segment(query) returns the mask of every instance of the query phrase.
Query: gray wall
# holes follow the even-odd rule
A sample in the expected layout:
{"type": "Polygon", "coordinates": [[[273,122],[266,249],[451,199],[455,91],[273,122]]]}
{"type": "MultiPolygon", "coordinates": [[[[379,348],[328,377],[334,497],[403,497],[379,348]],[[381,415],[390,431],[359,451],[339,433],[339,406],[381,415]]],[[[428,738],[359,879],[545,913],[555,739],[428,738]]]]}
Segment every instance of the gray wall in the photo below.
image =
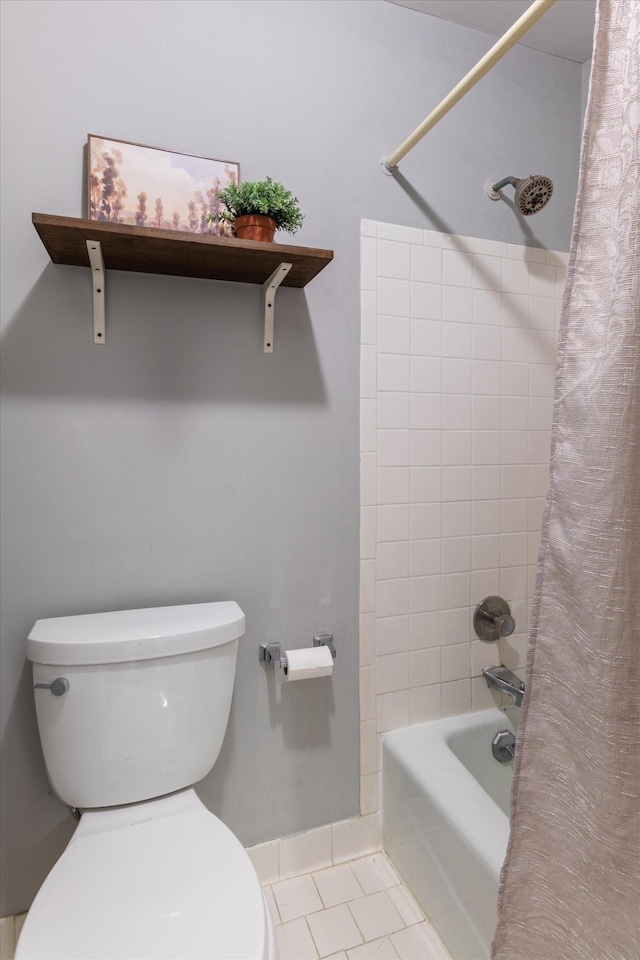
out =
{"type": "Polygon", "coordinates": [[[140,606],[235,598],[247,613],[230,724],[220,761],[198,792],[247,844],[353,815],[358,811],[358,689],[357,685],[359,220],[367,218],[566,249],[576,188],[581,88],[581,65],[517,47],[403,163],[399,180],[381,175],[378,165],[490,46],[489,36],[377,0],[260,0],[256,2],[7,0],[3,5],[3,353],[4,371],[2,704],[4,915],[26,908],[72,831],[71,818],[47,785],[39,746],[24,641],[35,618],[140,606]],[[335,261],[304,291],[285,290],[278,294],[274,355],[262,354],[259,287],[124,273],[108,275],[108,343],[92,346],[90,277],[84,269],[52,265],[29,221],[32,211],[82,217],[83,146],[88,132],[199,154],[241,160],[243,180],[273,175],[298,194],[308,220],[295,242],[335,249],[335,261]],[[334,631],[340,656],[333,681],[277,689],[256,662],[259,641],[276,638],[300,646],[318,629],[334,631]],[[484,198],[486,177],[547,172],[557,184],[553,204],[530,223],[516,219],[510,206],[484,198]]]}
{"type": "Polygon", "coordinates": [[[586,111],[588,98],[590,75],[592,63],[592,59],[591,58],[582,65],[581,98],[581,106],[583,121],[586,111]]]}

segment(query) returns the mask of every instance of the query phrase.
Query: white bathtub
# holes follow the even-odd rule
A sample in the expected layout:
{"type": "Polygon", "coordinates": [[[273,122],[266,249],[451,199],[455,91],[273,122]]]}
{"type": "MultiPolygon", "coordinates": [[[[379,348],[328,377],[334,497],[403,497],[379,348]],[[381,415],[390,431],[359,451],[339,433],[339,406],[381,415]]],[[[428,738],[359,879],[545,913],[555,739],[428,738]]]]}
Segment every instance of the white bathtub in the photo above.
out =
{"type": "Polygon", "coordinates": [[[496,906],[499,875],[506,851],[509,832],[509,809],[512,763],[501,764],[492,756],[491,741],[497,731],[508,729],[515,733],[516,708],[494,709],[422,724],[388,733],[384,739],[382,772],[383,790],[382,808],[384,848],[456,960],[486,960],[496,922],[496,906]]]}

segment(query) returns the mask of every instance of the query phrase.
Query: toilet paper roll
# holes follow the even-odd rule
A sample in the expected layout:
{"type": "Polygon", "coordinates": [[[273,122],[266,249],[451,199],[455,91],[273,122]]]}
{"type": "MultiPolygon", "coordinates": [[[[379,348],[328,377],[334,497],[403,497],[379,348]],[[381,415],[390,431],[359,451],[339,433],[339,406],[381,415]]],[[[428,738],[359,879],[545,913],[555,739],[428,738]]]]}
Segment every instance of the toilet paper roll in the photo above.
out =
{"type": "Polygon", "coordinates": [[[284,651],[283,656],[286,657],[287,666],[282,670],[284,682],[294,682],[299,680],[322,677],[331,675],[333,670],[333,658],[330,650],[326,645],[321,646],[284,651]]]}

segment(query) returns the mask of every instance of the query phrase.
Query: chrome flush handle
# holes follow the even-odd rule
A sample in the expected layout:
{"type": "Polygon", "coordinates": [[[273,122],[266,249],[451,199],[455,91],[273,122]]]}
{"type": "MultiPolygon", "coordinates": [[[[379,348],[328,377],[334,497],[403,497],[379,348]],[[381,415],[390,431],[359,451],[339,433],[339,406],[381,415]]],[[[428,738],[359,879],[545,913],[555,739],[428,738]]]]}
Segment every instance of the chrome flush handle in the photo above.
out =
{"type": "Polygon", "coordinates": [[[38,683],[34,684],[34,689],[48,689],[54,696],[59,697],[63,696],[69,689],[70,686],[68,678],[60,677],[55,679],[50,683],[38,683]]]}

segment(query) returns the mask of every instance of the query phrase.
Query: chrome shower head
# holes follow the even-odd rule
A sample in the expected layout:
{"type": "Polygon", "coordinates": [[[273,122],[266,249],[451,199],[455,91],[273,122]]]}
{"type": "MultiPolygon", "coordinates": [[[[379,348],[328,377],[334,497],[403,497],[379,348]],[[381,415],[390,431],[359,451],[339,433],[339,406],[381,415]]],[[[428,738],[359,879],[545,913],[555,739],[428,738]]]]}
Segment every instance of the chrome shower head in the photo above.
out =
{"type": "Polygon", "coordinates": [[[550,201],[553,191],[553,183],[548,177],[540,175],[531,175],[517,182],[515,193],[515,205],[523,216],[533,215],[541,210],[550,201]]]}
{"type": "Polygon", "coordinates": [[[549,177],[541,175],[529,175],[528,177],[520,179],[510,176],[496,182],[491,179],[485,185],[487,195],[494,200],[500,199],[500,190],[509,183],[515,187],[515,196],[514,200],[517,210],[524,216],[530,216],[540,211],[550,201],[553,191],[553,184],[549,177]]]}

